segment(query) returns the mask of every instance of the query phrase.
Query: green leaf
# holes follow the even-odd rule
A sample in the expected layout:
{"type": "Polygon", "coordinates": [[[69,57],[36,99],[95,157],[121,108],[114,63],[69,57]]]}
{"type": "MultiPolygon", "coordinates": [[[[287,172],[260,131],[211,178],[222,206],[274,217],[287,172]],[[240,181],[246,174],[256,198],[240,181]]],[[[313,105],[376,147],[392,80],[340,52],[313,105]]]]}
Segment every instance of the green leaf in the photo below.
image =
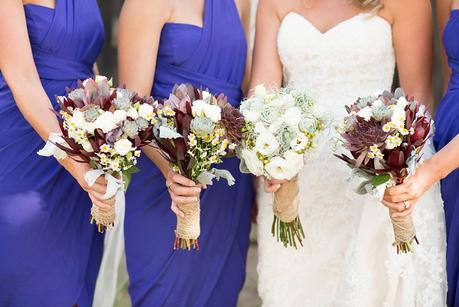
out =
{"type": "Polygon", "coordinates": [[[132,173],[126,171],[122,173],[122,178],[124,182],[124,188],[125,192],[126,192],[130,184],[132,176],[132,173]]]}
{"type": "Polygon", "coordinates": [[[140,169],[138,167],[134,166],[130,167],[128,170],[124,171],[130,174],[133,174],[141,172],[140,171],[140,169]]]}
{"type": "Polygon", "coordinates": [[[380,174],[382,175],[378,175],[374,177],[373,177],[371,181],[372,185],[376,187],[386,183],[390,180],[391,177],[390,174],[380,174]]]}

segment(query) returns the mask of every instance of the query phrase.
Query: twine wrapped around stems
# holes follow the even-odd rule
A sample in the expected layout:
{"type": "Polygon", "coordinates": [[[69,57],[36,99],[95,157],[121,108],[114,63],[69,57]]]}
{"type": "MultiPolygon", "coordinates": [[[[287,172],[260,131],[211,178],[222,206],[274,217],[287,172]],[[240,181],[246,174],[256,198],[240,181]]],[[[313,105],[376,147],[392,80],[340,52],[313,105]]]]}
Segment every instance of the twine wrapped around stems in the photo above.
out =
{"type": "Polygon", "coordinates": [[[305,237],[304,233],[298,213],[299,207],[299,190],[298,175],[289,181],[281,185],[281,187],[274,194],[273,208],[274,218],[272,226],[272,233],[277,239],[283,243],[285,247],[290,246],[297,248],[297,241],[302,247],[302,241],[305,237]]]}
{"type": "Polygon", "coordinates": [[[404,217],[393,217],[394,210],[389,210],[391,220],[394,232],[395,240],[393,244],[397,249],[397,253],[404,253],[413,252],[412,244],[414,240],[418,245],[419,242],[416,236],[416,232],[412,217],[411,215],[404,217]]]}
{"type": "Polygon", "coordinates": [[[115,205],[114,205],[109,209],[101,209],[97,206],[93,204],[91,208],[91,223],[96,223],[99,232],[102,233],[107,229],[113,228],[115,220],[116,216],[115,205]]]}
{"type": "Polygon", "coordinates": [[[200,235],[200,201],[198,200],[197,202],[189,204],[184,205],[180,205],[180,210],[184,213],[184,217],[177,216],[176,239],[174,245],[174,249],[188,249],[186,250],[194,249],[199,250],[199,246],[198,239],[200,235]]]}

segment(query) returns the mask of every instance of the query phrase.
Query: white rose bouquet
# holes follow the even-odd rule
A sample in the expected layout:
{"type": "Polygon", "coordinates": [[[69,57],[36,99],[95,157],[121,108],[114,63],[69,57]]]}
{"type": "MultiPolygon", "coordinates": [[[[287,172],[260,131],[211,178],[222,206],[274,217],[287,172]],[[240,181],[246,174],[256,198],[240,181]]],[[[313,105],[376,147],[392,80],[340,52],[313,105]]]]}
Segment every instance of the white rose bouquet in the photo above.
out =
{"type": "Polygon", "coordinates": [[[255,88],[254,95],[241,103],[240,110],[245,119],[244,137],[241,148],[237,151],[241,161],[240,168],[242,172],[250,173],[256,176],[264,176],[270,179],[288,180],[274,195],[274,201],[273,205],[274,219],[272,226],[272,234],[286,246],[292,246],[297,247],[297,240],[302,245],[304,234],[298,213],[299,201],[299,186],[297,176],[304,165],[305,154],[317,145],[314,141],[317,135],[324,127],[324,120],[314,113],[314,102],[303,93],[299,91],[284,89],[273,91],[268,91],[261,85],[255,88]]]}
{"type": "MultiPolygon", "coordinates": [[[[211,186],[213,179],[225,178],[230,186],[234,184],[234,177],[226,170],[214,168],[214,165],[222,163],[222,158],[234,155],[236,147],[240,144],[242,137],[242,129],[245,121],[239,111],[228,103],[225,96],[221,95],[216,97],[205,91],[199,90],[188,84],[176,85],[168,100],[159,102],[156,112],[157,123],[154,130],[154,138],[160,151],[176,172],[196,182],[211,186]]],[[[177,218],[176,237],[173,249],[199,249],[198,239],[200,234],[200,206],[198,202],[180,206],[186,216],[177,218]]]]}
{"type": "MultiPolygon", "coordinates": [[[[56,112],[60,122],[61,134],[51,134],[46,146],[37,153],[44,156],[53,156],[60,159],[70,156],[79,161],[87,163],[91,166],[92,170],[87,173],[85,178],[89,185],[94,184],[98,177],[104,175],[107,181],[106,199],[116,198],[115,206],[124,201],[124,192],[128,188],[132,174],[139,171],[136,166],[137,160],[141,153],[139,148],[150,143],[153,139],[154,109],[154,100],[141,98],[126,89],[118,88],[111,88],[112,84],[106,77],[98,76],[94,79],[88,79],[83,82],[79,82],[78,88],[68,92],[67,97],[57,97],[60,107],[60,111],[56,112]]],[[[100,232],[113,226],[115,221],[115,208],[113,207],[109,210],[101,210],[94,204],[91,209],[91,221],[96,223],[100,232]]]]}

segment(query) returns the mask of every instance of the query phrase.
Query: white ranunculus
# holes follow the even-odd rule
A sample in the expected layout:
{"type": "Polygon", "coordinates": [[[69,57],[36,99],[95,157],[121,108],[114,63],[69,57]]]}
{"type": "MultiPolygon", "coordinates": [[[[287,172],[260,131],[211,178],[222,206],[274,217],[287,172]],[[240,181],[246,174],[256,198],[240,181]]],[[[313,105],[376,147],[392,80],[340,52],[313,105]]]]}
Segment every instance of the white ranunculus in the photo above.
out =
{"type": "Polygon", "coordinates": [[[204,109],[207,104],[205,101],[201,100],[195,100],[192,105],[192,112],[193,116],[201,117],[205,116],[204,109]]]}
{"type": "Polygon", "coordinates": [[[273,134],[267,132],[259,135],[256,140],[256,144],[255,149],[263,155],[268,156],[270,156],[278,149],[279,145],[276,139],[273,134]]]}
{"type": "Polygon", "coordinates": [[[287,95],[284,95],[283,99],[284,105],[285,107],[289,107],[289,108],[294,106],[295,105],[295,101],[294,97],[290,94],[285,94],[287,95]]]}
{"type": "Polygon", "coordinates": [[[76,127],[76,128],[80,128],[84,129],[85,124],[86,122],[84,117],[84,113],[80,111],[76,110],[73,113],[71,121],[73,121],[76,127]]]}
{"type": "Polygon", "coordinates": [[[145,103],[140,105],[138,113],[139,113],[139,116],[145,119],[151,118],[152,114],[153,116],[154,108],[150,105],[145,103]]]}
{"type": "Polygon", "coordinates": [[[258,158],[255,151],[252,151],[247,149],[243,149],[241,152],[241,157],[244,162],[245,165],[250,173],[256,176],[260,176],[264,174],[263,173],[264,168],[263,164],[258,158]]]}
{"type": "Polygon", "coordinates": [[[219,106],[215,105],[206,104],[206,105],[204,109],[205,116],[209,118],[214,122],[217,122],[221,120],[221,109],[219,106]]]}
{"type": "Polygon", "coordinates": [[[126,120],[127,115],[125,111],[123,110],[116,110],[114,113],[115,122],[118,124],[126,120]]]}
{"type": "Polygon", "coordinates": [[[283,116],[284,122],[288,125],[292,127],[297,127],[298,125],[301,120],[301,110],[297,107],[292,107],[288,109],[287,109],[283,116]]]}
{"type": "Polygon", "coordinates": [[[243,114],[244,117],[246,121],[250,122],[254,122],[258,120],[260,116],[260,112],[257,110],[246,110],[243,114]]]}
{"type": "Polygon", "coordinates": [[[266,164],[265,168],[269,176],[274,179],[281,180],[288,180],[294,177],[296,173],[294,172],[292,167],[289,166],[289,162],[283,158],[279,157],[273,157],[270,162],[266,164]]]}
{"type": "Polygon", "coordinates": [[[113,113],[109,112],[104,112],[98,117],[94,123],[95,128],[101,129],[104,133],[106,133],[116,128],[118,128],[117,127],[113,113]]]}
{"type": "Polygon", "coordinates": [[[257,96],[264,96],[266,93],[267,92],[265,86],[261,84],[256,86],[255,85],[254,91],[254,95],[257,96]]]}
{"type": "Polygon", "coordinates": [[[254,99],[250,105],[250,109],[252,110],[256,110],[260,112],[264,109],[264,101],[259,99],[254,99]]]}
{"type": "Polygon", "coordinates": [[[303,155],[299,154],[292,150],[290,150],[286,152],[285,151],[284,158],[288,163],[289,167],[291,167],[293,172],[296,174],[303,168],[304,164],[304,159],[303,155]]]}
{"type": "Polygon", "coordinates": [[[271,105],[276,108],[280,108],[284,105],[284,101],[282,97],[277,97],[279,98],[276,98],[271,101],[271,105]]]}
{"type": "Polygon", "coordinates": [[[125,139],[120,139],[114,143],[114,148],[117,153],[122,156],[124,156],[128,154],[131,150],[132,148],[132,144],[129,140],[125,139]]]}
{"type": "Polygon", "coordinates": [[[126,115],[134,120],[136,120],[139,116],[139,114],[135,108],[131,107],[127,113],[126,115]]]}
{"type": "Polygon", "coordinates": [[[368,106],[360,110],[357,114],[358,116],[362,117],[365,121],[369,121],[370,120],[372,115],[372,111],[371,107],[368,106]]]}
{"type": "Polygon", "coordinates": [[[295,151],[301,151],[305,149],[309,140],[303,133],[298,133],[297,137],[292,140],[290,144],[291,148],[295,151]]]}
{"type": "Polygon", "coordinates": [[[258,121],[255,125],[254,130],[255,133],[260,134],[267,131],[267,129],[263,123],[259,122],[258,121]]]}
{"type": "Polygon", "coordinates": [[[88,152],[92,152],[94,151],[92,146],[91,145],[89,141],[86,141],[82,143],[83,149],[88,152]]]}

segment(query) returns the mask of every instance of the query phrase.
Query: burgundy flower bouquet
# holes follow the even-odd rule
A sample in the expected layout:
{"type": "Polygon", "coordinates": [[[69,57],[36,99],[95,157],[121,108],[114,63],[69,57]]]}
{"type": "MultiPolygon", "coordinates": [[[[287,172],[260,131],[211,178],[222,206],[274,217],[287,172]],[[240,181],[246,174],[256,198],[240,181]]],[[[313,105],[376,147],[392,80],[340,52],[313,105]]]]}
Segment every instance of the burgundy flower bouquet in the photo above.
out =
{"type": "MultiPolygon", "coordinates": [[[[154,131],[154,137],[158,149],[176,172],[198,183],[211,185],[214,179],[225,178],[230,186],[234,184],[234,179],[229,171],[212,167],[222,162],[222,158],[234,155],[236,147],[240,144],[242,137],[242,128],[245,122],[239,111],[228,103],[224,94],[216,97],[205,91],[199,90],[188,84],[176,85],[167,100],[159,102],[156,111],[156,123],[154,131]]],[[[200,201],[180,207],[186,217],[178,217],[174,249],[199,249],[198,239],[200,234],[200,201]]]]}
{"type": "MultiPolygon", "coordinates": [[[[342,136],[343,147],[350,152],[351,156],[343,154],[336,156],[345,162],[352,168],[354,173],[366,179],[356,191],[362,194],[370,193],[381,198],[387,186],[400,184],[409,176],[415,172],[417,165],[421,159],[421,152],[426,142],[429,138],[433,122],[425,107],[411,98],[406,97],[402,89],[397,89],[394,94],[387,91],[378,97],[370,97],[360,98],[353,104],[346,107],[348,115],[344,120],[342,136]]],[[[412,251],[412,244],[414,240],[419,244],[411,216],[400,218],[391,217],[393,212],[390,212],[395,238],[395,245],[398,253],[407,253],[412,251]]]]}

